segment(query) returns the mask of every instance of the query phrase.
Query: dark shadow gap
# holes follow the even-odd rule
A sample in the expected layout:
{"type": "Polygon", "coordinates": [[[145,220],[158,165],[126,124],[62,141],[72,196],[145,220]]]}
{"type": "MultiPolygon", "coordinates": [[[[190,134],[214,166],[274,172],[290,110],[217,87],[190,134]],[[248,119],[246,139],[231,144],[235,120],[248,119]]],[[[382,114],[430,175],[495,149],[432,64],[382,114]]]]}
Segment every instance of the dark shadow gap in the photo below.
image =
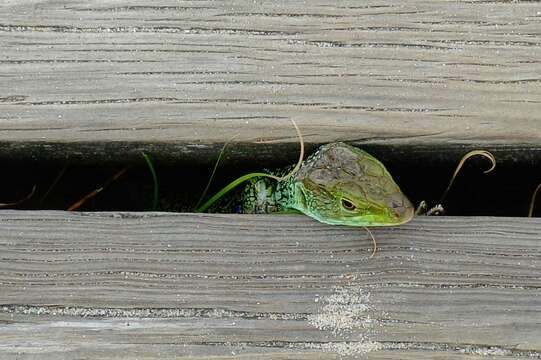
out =
{"type": "MultiPolygon", "coordinates": [[[[526,216],[532,192],[541,180],[538,164],[529,162],[506,162],[499,164],[492,173],[482,174],[489,165],[487,160],[474,158],[467,162],[444,202],[446,214],[458,216],[526,216]]],[[[82,165],[58,162],[23,161],[4,164],[0,190],[0,202],[12,202],[24,197],[30,192],[33,186],[37,186],[36,192],[31,199],[13,208],[33,210],[64,210],[104,183],[117,172],[128,165],[117,163],[94,164],[86,163],[82,165]],[[49,188],[65,166],[66,170],[54,187],[49,188]]],[[[141,157],[140,161],[130,162],[128,171],[116,181],[82,206],[80,211],[150,211],[152,207],[153,183],[150,171],[141,157]]],[[[458,161],[399,161],[396,157],[383,160],[403,191],[416,206],[423,199],[431,206],[436,204],[447,185],[458,161]]],[[[158,211],[191,212],[205,187],[213,166],[178,164],[154,161],[159,181],[160,198],[158,211]]],[[[250,163],[230,163],[226,161],[218,170],[208,195],[210,196],[230,181],[237,177],[262,168],[250,163]]],[[[541,203],[533,215],[541,215],[541,203]]]]}

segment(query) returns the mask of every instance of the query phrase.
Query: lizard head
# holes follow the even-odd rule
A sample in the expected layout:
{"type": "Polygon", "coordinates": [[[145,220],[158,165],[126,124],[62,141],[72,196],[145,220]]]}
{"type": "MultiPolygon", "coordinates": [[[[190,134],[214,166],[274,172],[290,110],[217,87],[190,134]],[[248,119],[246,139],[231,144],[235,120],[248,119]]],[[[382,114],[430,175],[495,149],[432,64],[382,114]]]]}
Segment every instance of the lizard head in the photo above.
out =
{"type": "Polygon", "coordinates": [[[411,220],[414,214],[414,208],[411,203],[402,192],[382,163],[364,151],[343,143],[332,143],[323,146],[304,161],[302,166],[294,176],[297,190],[297,209],[305,214],[325,223],[353,226],[386,226],[403,224],[411,220]]]}

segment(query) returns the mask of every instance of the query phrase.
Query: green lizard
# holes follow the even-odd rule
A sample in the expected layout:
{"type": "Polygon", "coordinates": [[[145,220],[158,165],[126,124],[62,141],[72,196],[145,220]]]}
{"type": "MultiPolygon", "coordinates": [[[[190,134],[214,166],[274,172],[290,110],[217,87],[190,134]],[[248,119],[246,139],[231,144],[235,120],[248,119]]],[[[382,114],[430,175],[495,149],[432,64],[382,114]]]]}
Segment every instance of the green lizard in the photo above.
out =
{"type": "Polygon", "coordinates": [[[400,189],[382,163],[364,151],[340,142],[324,145],[304,161],[300,169],[280,182],[264,176],[250,179],[237,199],[239,200],[235,211],[243,213],[269,213],[300,212],[324,223],[353,226],[386,226],[403,224],[411,220],[414,214],[414,207],[400,189]]]}

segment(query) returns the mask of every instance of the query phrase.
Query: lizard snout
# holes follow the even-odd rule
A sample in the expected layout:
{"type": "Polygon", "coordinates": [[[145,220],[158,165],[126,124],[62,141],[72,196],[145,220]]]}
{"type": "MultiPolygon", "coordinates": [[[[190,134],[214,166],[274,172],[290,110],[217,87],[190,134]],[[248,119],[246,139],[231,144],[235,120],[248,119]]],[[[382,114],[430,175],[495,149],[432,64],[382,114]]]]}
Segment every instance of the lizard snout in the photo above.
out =
{"type": "Polygon", "coordinates": [[[390,195],[387,200],[387,206],[395,216],[398,223],[403,223],[407,222],[413,218],[414,212],[414,207],[405,195],[399,192],[397,192],[390,195]]]}

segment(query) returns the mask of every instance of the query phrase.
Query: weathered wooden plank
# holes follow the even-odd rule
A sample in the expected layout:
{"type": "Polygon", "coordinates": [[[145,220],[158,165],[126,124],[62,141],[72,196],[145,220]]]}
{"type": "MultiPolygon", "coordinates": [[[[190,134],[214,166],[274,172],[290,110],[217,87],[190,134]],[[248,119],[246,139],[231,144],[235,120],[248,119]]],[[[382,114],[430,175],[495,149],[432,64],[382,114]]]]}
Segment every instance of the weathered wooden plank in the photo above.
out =
{"type": "Polygon", "coordinates": [[[400,227],[373,230],[381,248],[375,258],[369,259],[371,242],[362,230],[324,225],[300,216],[250,216],[142,213],[86,213],[2,211],[0,217],[0,357],[38,358],[155,358],[200,358],[301,359],[368,358],[375,359],[473,359],[496,355],[503,359],[541,357],[541,249],[539,245],[541,225],[538,219],[516,218],[424,218],[400,227]]]}
{"type": "Polygon", "coordinates": [[[152,2],[135,0],[74,2],[32,0],[0,3],[0,156],[27,156],[125,158],[125,154],[154,148],[161,156],[202,161],[216,154],[216,146],[239,134],[235,141],[248,144],[231,155],[235,157],[273,157],[284,152],[283,146],[252,152],[249,145],[262,139],[285,145],[297,141],[288,119],[296,119],[310,144],[342,140],[368,145],[398,145],[421,146],[446,145],[458,147],[487,146],[516,150],[518,156],[533,156],[524,149],[534,150],[540,156],[541,124],[537,116],[541,107],[541,38],[541,19],[538,2],[416,0],[403,2],[384,0],[358,1],[288,1],[267,3],[244,0],[234,2],[161,0],[152,2]]]}

